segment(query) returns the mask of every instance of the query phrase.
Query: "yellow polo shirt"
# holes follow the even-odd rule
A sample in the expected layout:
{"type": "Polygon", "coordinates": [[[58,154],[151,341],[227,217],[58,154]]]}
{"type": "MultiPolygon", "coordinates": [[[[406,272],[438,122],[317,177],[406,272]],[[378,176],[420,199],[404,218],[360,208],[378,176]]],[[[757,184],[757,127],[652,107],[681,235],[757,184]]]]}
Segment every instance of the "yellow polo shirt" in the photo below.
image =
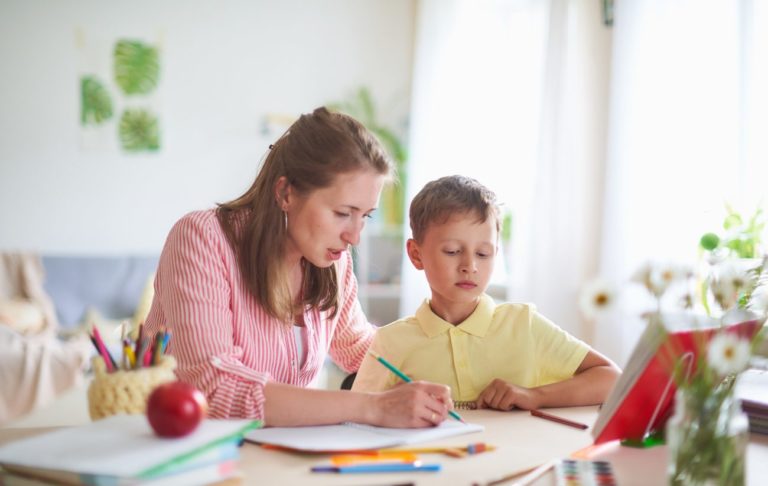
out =
{"type": "MultiPolygon", "coordinates": [[[[453,401],[474,401],[493,379],[498,378],[517,385],[530,388],[564,380],[573,375],[590,349],[588,345],[572,336],[537,312],[533,305],[507,303],[496,305],[490,296],[483,295],[475,311],[461,324],[454,326],[435,315],[426,299],[414,316],[401,319],[379,329],[370,348],[414,380],[422,380],[445,384],[451,387],[453,401]]],[[[368,353],[361,366],[353,386],[354,391],[382,391],[390,388],[401,381],[368,353]]]]}

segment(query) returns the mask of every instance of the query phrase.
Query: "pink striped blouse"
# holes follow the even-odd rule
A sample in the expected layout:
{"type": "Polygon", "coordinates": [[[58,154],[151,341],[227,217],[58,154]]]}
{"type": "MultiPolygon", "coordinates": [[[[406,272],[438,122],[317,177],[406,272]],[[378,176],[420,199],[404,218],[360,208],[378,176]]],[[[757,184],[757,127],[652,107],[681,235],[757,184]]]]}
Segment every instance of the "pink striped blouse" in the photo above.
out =
{"type": "Polygon", "coordinates": [[[358,369],[374,335],[375,327],[367,322],[357,299],[357,284],[350,254],[337,262],[340,302],[339,313],[331,319],[326,311],[310,310],[304,316],[307,330],[306,359],[302,367],[292,328],[270,316],[252,298],[243,284],[234,253],[227,240],[213,210],[188,213],[176,223],[170,232],[161,255],[154,285],[155,297],[145,325],[145,331],[153,334],[165,326],[172,332],[168,351],[177,359],[177,375],[180,380],[193,384],[205,393],[209,403],[209,416],[222,418],[233,417],[264,418],[264,386],[269,381],[307,387],[318,374],[327,354],[342,368],[350,372],[358,369]]]}

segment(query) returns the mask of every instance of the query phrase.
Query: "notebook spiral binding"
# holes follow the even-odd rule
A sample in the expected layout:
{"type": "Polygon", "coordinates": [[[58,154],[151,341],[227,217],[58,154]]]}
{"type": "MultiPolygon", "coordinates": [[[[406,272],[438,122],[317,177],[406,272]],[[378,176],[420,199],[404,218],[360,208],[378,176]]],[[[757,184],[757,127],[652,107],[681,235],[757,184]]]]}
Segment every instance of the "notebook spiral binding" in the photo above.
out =
{"type": "Polygon", "coordinates": [[[478,407],[475,401],[454,401],[454,408],[458,410],[474,410],[478,407]]]}

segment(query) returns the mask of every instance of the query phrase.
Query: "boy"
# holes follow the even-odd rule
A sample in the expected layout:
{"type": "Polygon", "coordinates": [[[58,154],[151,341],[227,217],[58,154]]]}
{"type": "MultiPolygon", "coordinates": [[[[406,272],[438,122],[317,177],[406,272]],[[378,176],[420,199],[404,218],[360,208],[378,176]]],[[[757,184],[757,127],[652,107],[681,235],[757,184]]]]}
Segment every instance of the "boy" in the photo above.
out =
{"type": "MultiPolygon", "coordinates": [[[[414,380],[423,380],[449,385],[456,408],[529,409],[597,404],[603,401],[620,373],[616,365],[536,312],[533,305],[504,303],[497,306],[486,293],[497,251],[500,228],[500,213],[494,193],[473,179],[461,176],[449,176],[428,183],[413,200],[409,211],[413,238],[407,241],[407,253],[413,265],[424,272],[431,288],[431,298],[423,303],[414,316],[401,319],[378,330],[370,350],[386,359],[414,380]]],[[[364,360],[353,385],[353,391],[378,391],[388,389],[400,382],[395,375],[375,360],[369,353],[364,360]]]]}

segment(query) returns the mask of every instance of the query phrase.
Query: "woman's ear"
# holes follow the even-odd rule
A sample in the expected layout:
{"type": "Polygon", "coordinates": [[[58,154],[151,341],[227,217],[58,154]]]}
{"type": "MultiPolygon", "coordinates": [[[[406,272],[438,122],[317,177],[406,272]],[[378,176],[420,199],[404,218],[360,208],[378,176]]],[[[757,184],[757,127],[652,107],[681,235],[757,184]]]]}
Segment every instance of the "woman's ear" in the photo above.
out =
{"type": "Polygon", "coordinates": [[[277,181],[274,188],[275,198],[278,206],[285,212],[288,208],[291,191],[291,186],[286,176],[281,176],[277,181]]]}
{"type": "Polygon", "coordinates": [[[412,238],[407,240],[406,247],[407,253],[410,260],[414,266],[418,270],[423,270],[423,266],[420,249],[418,243],[412,238]]]}

